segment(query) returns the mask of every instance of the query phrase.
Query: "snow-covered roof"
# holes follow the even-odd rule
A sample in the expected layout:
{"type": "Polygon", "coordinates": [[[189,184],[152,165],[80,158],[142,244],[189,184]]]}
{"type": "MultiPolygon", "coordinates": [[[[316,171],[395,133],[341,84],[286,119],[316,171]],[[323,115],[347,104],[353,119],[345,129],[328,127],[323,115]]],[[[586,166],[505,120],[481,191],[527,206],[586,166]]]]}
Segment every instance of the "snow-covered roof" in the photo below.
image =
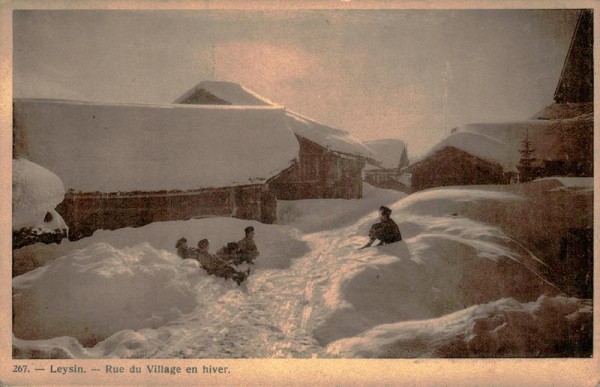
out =
{"type": "Polygon", "coordinates": [[[15,126],[24,143],[22,153],[33,161],[53,170],[63,181],[66,188],[84,192],[117,192],[196,189],[261,183],[286,169],[298,156],[299,145],[293,133],[286,127],[284,109],[266,106],[233,106],[110,104],[47,100],[18,100],[14,101],[15,126]]]}
{"type": "MultiPolygon", "coordinates": [[[[328,126],[294,112],[287,110],[287,124],[296,134],[333,151],[363,157],[370,157],[371,151],[359,141],[353,138],[344,130],[328,126]]],[[[223,103],[228,103],[234,106],[263,106],[282,107],[277,104],[251,90],[236,83],[223,81],[203,81],[174,101],[177,104],[211,104],[207,100],[207,95],[218,98],[223,103]],[[201,97],[196,97],[198,93],[202,93],[201,97]]]]}
{"type": "Polygon", "coordinates": [[[560,136],[564,133],[593,127],[593,115],[585,115],[573,119],[551,120],[532,120],[516,122],[494,123],[477,123],[465,125],[453,129],[451,134],[435,145],[421,160],[446,147],[454,147],[487,161],[499,164],[506,170],[514,170],[521,157],[519,150],[522,146],[522,142],[527,135],[534,149],[532,157],[539,159],[552,160],[559,160],[565,157],[561,148],[560,136]]]}
{"type": "Polygon", "coordinates": [[[438,143],[430,150],[426,157],[434,153],[447,147],[453,147],[480,158],[490,162],[500,164],[506,170],[515,170],[519,160],[519,153],[504,143],[490,137],[476,133],[466,132],[458,132],[449,136],[438,143]]]}
{"type": "Polygon", "coordinates": [[[64,200],[65,189],[62,181],[57,175],[47,169],[28,160],[22,158],[12,159],[12,211],[13,229],[17,230],[23,227],[35,226],[42,222],[47,212],[51,211],[64,200]]]}
{"type": "Polygon", "coordinates": [[[362,143],[350,136],[350,134],[344,130],[328,126],[306,117],[294,112],[287,110],[287,121],[288,126],[294,133],[328,149],[335,152],[348,154],[367,158],[372,156],[371,150],[362,143]]]}
{"type": "Polygon", "coordinates": [[[398,168],[400,164],[402,156],[406,149],[406,145],[402,140],[396,139],[380,139],[376,140],[366,141],[363,144],[372,150],[372,158],[376,161],[380,163],[381,167],[388,169],[398,168]]]}
{"type": "Polygon", "coordinates": [[[535,114],[533,118],[538,119],[554,120],[559,119],[567,119],[579,117],[593,113],[593,103],[554,103],[541,110],[541,111],[535,114]]]}
{"type": "Polygon", "coordinates": [[[239,84],[233,82],[221,81],[203,81],[196,85],[174,101],[173,103],[179,104],[184,103],[193,103],[195,96],[199,93],[203,94],[208,93],[213,96],[232,105],[253,106],[277,106],[275,103],[246,88],[239,84]]]}

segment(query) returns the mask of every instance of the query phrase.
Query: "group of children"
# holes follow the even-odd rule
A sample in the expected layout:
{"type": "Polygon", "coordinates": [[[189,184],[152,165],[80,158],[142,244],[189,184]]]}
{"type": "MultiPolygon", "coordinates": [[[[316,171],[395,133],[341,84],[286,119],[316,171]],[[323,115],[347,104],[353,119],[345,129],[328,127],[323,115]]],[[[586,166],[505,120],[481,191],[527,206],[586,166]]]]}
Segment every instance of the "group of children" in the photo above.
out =
{"type": "MultiPolygon", "coordinates": [[[[179,239],[176,244],[177,254],[184,259],[196,259],[208,274],[228,279],[232,279],[239,285],[248,278],[255,258],[259,255],[254,239],[254,228],[250,226],[245,228],[245,237],[237,242],[231,242],[221,248],[213,255],[209,253],[209,243],[208,239],[199,240],[197,248],[191,248],[187,246],[187,240],[183,238],[179,239]]],[[[369,234],[369,241],[359,249],[370,247],[375,240],[379,240],[379,245],[394,243],[403,240],[397,224],[390,217],[392,210],[382,205],[379,209],[380,222],[372,225],[369,234]]]]}
{"type": "Polygon", "coordinates": [[[259,254],[258,250],[254,241],[254,228],[250,226],[245,228],[245,237],[237,242],[231,242],[221,248],[213,255],[209,253],[209,243],[208,239],[203,239],[198,242],[198,248],[191,248],[187,246],[187,240],[184,238],[179,239],[176,244],[177,254],[184,259],[196,259],[204,270],[209,274],[228,279],[232,279],[239,285],[247,278],[254,264],[253,261],[259,254]]]}

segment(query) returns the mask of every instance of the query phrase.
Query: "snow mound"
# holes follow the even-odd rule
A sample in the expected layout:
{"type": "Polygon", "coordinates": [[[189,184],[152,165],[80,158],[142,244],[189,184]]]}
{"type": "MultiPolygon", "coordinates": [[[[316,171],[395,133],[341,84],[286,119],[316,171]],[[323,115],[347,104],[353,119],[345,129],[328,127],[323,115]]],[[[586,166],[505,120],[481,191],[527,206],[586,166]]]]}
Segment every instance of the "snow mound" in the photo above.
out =
{"type": "Polygon", "coordinates": [[[364,144],[373,151],[372,158],[381,163],[381,168],[390,169],[398,168],[400,164],[402,155],[405,151],[406,145],[403,140],[395,139],[377,139],[379,140],[365,141],[364,144]]]}
{"type": "Polygon", "coordinates": [[[181,103],[191,97],[198,92],[203,90],[224,101],[228,102],[233,105],[250,106],[277,106],[275,103],[246,88],[239,84],[233,82],[221,81],[202,81],[173,102],[176,104],[181,103]]]}
{"type": "Polygon", "coordinates": [[[118,331],[126,329],[156,328],[193,310],[196,305],[196,287],[202,277],[195,260],[182,260],[173,254],[156,250],[146,243],[120,250],[105,243],[98,243],[55,260],[47,266],[13,279],[14,335],[21,339],[36,340],[68,335],[76,338],[84,345],[94,344],[118,331]]]}
{"type": "Polygon", "coordinates": [[[260,255],[255,262],[255,269],[279,269],[289,266],[294,258],[301,256],[307,252],[307,244],[299,239],[298,230],[288,227],[263,224],[259,222],[224,217],[222,218],[206,218],[181,221],[157,222],[136,228],[126,228],[115,230],[98,230],[90,237],[74,241],[64,241],[59,245],[34,244],[14,251],[14,260],[19,261],[33,258],[41,264],[45,264],[53,260],[78,250],[87,248],[97,243],[107,243],[118,249],[123,249],[147,242],[156,250],[162,250],[176,254],[175,243],[179,238],[184,237],[188,240],[188,245],[194,248],[200,239],[208,238],[210,242],[209,250],[212,254],[228,242],[238,241],[244,237],[244,227],[251,226],[255,227],[255,239],[260,255]]]}
{"type": "Polygon", "coordinates": [[[286,126],[284,109],[271,107],[243,107],[196,105],[161,105],[111,104],[48,100],[18,100],[14,101],[15,121],[25,144],[23,151],[29,159],[54,171],[63,181],[66,188],[84,192],[118,192],[176,190],[184,190],[254,184],[260,184],[289,167],[298,156],[299,146],[296,137],[286,126]]]}
{"type": "Polygon", "coordinates": [[[524,201],[522,197],[509,193],[493,191],[491,186],[490,191],[459,188],[425,191],[411,195],[390,205],[392,217],[398,224],[403,237],[403,242],[362,250],[357,250],[366,240],[370,226],[378,220],[375,211],[355,224],[341,231],[348,242],[347,248],[339,252],[338,267],[331,275],[332,285],[326,298],[333,310],[314,328],[314,335],[320,343],[326,344],[344,337],[350,337],[380,324],[402,321],[430,319],[475,305],[510,296],[522,302],[535,300],[541,294],[559,294],[560,290],[547,281],[542,271],[544,264],[519,243],[493,224],[495,213],[487,208],[510,207],[513,203],[524,201]],[[489,218],[472,219],[464,215],[466,208],[491,214],[489,218]]]}
{"type": "Polygon", "coordinates": [[[551,177],[538,179],[534,180],[537,182],[542,181],[556,181],[560,183],[564,188],[571,189],[576,189],[593,190],[594,186],[594,177],[563,177],[557,176],[555,177],[551,177]]]}
{"type": "Polygon", "coordinates": [[[328,126],[301,115],[288,110],[286,123],[290,129],[299,136],[303,137],[319,145],[336,152],[365,157],[371,157],[371,150],[359,141],[350,136],[350,134],[344,130],[328,126]]]}
{"type": "Polygon", "coordinates": [[[337,341],[327,345],[326,354],[337,357],[386,358],[411,357],[505,357],[590,356],[592,352],[592,301],[573,298],[540,296],[535,302],[521,303],[511,298],[507,298],[472,307],[434,319],[380,325],[355,337],[337,341]]]}
{"type": "Polygon", "coordinates": [[[34,227],[42,223],[47,212],[53,211],[54,208],[63,201],[65,190],[63,183],[59,177],[50,171],[28,160],[21,158],[13,159],[12,168],[13,173],[12,182],[13,230],[17,230],[24,227],[34,227]]]}
{"type": "Polygon", "coordinates": [[[502,203],[507,203],[525,200],[524,198],[513,193],[497,191],[491,185],[488,190],[482,189],[455,187],[444,187],[431,189],[418,192],[410,195],[400,202],[393,209],[414,215],[449,216],[470,206],[474,203],[478,203],[486,201],[498,205],[502,203]]]}

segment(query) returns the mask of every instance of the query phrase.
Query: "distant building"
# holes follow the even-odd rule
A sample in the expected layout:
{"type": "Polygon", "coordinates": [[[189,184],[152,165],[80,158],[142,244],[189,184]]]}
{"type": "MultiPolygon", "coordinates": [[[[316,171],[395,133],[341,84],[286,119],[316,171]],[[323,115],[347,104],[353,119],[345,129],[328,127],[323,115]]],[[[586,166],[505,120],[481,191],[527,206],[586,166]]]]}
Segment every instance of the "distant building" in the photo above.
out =
{"type": "Polygon", "coordinates": [[[270,186],[272,180],[297,162],[299,148],[295,135],[286,125],[286,113],[281,107],[265,106],[230,107],[225,106],[113,104],[50,100],[15,99],[14,106],[15,157],[25,157],[55,172],[64,183],[67,193],[57,209],[70,227],[70,238],[75,239],[91,235],[95,230],[139,226],[158,221],[184,220],[212,216],[230,216],[270,223],[275,220],[276,200],[270,186]]]}
{"type": "MultiPolygon", "coordinates": [[[[293,131],[299,144],[299,156],[296,164],[271,181],[270,188],[278,199],[287,200],[322,198],[342,198],[349,199],[362,197],[362,179],[361,172],[371,151],[357,140],[352,139],[346,131],[328,126],[288,110],[285,114],[287,127],[293,131]]],[[[241,106],[278,106],[278,105],[236,83],[217,81],[204,81],[194,87],[173,102],[177,104],[222,105],[241,106]]]]}
{"type": "Polygon", "coordinates": [[[589,103],[593,102],[594,83],[593,64],[593,11],[590,9],[585,9],[581,11],[557,87],[554,96],[555,102],[560,104],[567,103],[589,103]]]}
{"type": "Polygon", "coordinates": [[[590,10],[583,10],[580,15],[554,96],[555,103],[540,111],[531,120],[516,122],[470,124],[453,129],[450,135],[437,144],[422,158],[407,168],[412,174],[412,189],[419,190],[438,186],[480,184],[505,184],[519,180],[519,170],[521,158],[522,143],[527,137],[533,151],[528,162],[528,179],[551,176],[593,176],[593,140],[594,128],[593,105],[593,51],[592,14],[590,10]]]}
{"type": "Polygon", "coordinates": [[[504,184],[509,183],[512,174],[516,173],[515,162],[505,155],[511,155],[511,150],[504,144],[489,137],[470,132],[460,132],[452,135],[436,145],[426,156],[410,165],[407,169],[412,175],[411,182],[413,191],[417,191],[440,186],[456,186],[482,184],[504,184]]]}
{"type": "Polygon", "coordinates": [[[398,190],[407,193],[411,193],[410,175],[404,173],[403,169],[409,165],[406,143],[398,139],[378,139],[380,140],[365,141],[364,143],[372,152],[373,156],[367,160],[367,164],[363,171],[364,177],[364,181],[376,187],[398,190]]]}

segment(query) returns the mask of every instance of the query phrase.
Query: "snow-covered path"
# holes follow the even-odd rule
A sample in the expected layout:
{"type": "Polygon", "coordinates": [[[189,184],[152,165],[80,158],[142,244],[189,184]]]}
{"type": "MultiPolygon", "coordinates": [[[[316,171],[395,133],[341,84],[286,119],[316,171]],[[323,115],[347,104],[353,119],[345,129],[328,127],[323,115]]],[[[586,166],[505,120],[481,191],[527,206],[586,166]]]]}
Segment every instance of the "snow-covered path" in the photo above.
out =
{"type": "Polygon", "coordinates": [[[339,255],[340,249],[348,248],[347,241],[334,231],[325,236],[320,233],[303,236],[310,246],[310,253],[296,261],[288,270],[264,270],[255,272],[243,287],[231,289],[202,309],[201,315],[193,313],[179,326],[170,328],[179,331],[158,351],[150,357],[230,358],[285,357],[303,358],[315,356],[324,349],[311,335],[316,321],[321,321],[324,292],[334,273],[330,272],[337,266],[333,262],[339,255]]]}

